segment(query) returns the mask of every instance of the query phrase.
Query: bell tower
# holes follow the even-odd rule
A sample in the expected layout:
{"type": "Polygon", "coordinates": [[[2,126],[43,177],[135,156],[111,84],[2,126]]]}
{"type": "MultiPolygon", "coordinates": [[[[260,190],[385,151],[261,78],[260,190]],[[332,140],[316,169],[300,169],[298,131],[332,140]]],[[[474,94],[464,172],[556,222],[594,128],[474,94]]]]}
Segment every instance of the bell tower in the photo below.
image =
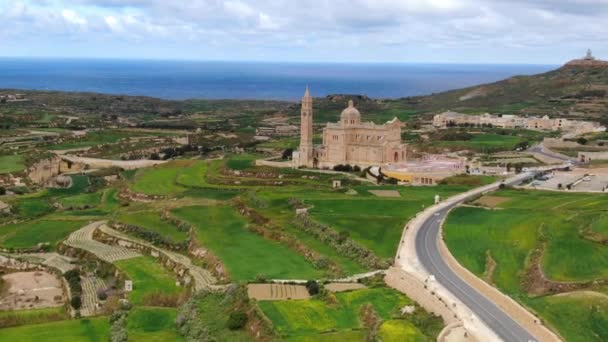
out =
{"type": "Polygon", "coordinates": [[[313,142],[313,99],[307,86],[302,100],[301,109],[301,133],[299,151],[299,166],[314,167],[313,142]]]}

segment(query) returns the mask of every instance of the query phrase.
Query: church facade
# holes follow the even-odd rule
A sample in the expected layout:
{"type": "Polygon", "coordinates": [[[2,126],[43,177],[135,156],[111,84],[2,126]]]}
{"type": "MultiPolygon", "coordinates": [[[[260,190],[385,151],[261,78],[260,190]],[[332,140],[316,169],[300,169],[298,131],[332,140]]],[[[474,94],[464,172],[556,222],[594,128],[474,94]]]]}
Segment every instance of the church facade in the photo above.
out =
{"type": "Polygon", "coordinates": [[[293,153],[293,163],[295,167],[333,168],[335,166],[348,164],[362,167],[373,166],[379,166],[391,163],[404,163],[407,158],[407,145],[401,142],[401,123],[397,118],[380,125],[370,122],[362,122],[360,112],[356,109],[352,100],[348,102],[348,107],[342,111],[339,122],[333,123],[327,123],[322,132],[322,146],[313,146],[313,111],[312,106],[313,100],[307,88],[302,101],[300,142],[299,149],[293,153]]]}

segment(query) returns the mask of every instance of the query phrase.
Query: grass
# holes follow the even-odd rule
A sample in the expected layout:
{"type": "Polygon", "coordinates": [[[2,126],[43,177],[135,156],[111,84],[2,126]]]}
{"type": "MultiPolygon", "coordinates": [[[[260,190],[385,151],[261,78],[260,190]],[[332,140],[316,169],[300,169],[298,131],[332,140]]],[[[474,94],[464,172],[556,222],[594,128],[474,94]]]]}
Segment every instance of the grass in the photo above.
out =
{"type": "Polygon", "coordinates": [[[608,341],[608,297],[604,296],[591,295],[584,293],[576,294],[561,296],[550,296],[532,299],[528,301],[528,304],[569,342],[608,341]]]}
{"type": "Polygon", "coordinates": [[[59,150],[80,148],[91,147],[104,144],[109,144],[116,143],[123,139],[134,136],[139,136],[142,135],[134,132],[111,130],[103,130],[105,131],[94,132],[90,132],[84,137],[80,139],[75,139],[61,144],[53,145],[49,146],[48,149],[53,150],[59,150]]]}
{"type": "Polygon", "coordinates": [[[115,264],[119,270],[123,271],[133,282],[133,290],[129,295],[129,301],[135,305],[142,305],[146,304],[147,297],[158,294],[169,295],[178,295],[185,289],[176,285],[176,278],[158,263],[158,261],[152,257],[145,256],[124,260],[117,261],[115,264]]]}
{"type": "Polygon", "coordinates": [[[249,154],[237,154],[239,155],[234,155],[229,158],[226,163],[227,167],[233,170],[238,170],[240,171],[249,169],[253,166],[253,162],[258,158],[258,156],[249,154]]]}
{"type": "Polygon", "coordinates": [[[177,314],[176,309],[166,308],[136,308],[131,310],[128,316],[127,327],[129,341],[140,341],[144,342],[153,341],[184,341],[184,339],[177,331],[175,321],[177,314]]]}
{"type": "Polygon", "coordinates": [[[201,245],[208,248],[224,262],[232,280],[250,280],[255,278],[259,275],[263,275],[269,278],[288,279],[311,279],[320,276],[320,272],[316,270],[300,255],[279,243],[268,240],[248,230],[246,220],[237,213],[233,208],[226,206],[218,206],[208,207],[194,206],[175,209],[173,213],[179,218],[192,224],[195,229],[195,237],[201,245]]]}
{"type": "Polygon", "coordinates": [[[383,342],[398,342],[402,341],[421,342],[429,341],[430,339],[420,332],[418,328],[410,322],[403,320],[389,320],[382,323],[380,327],[379,333],[380,337],[383,342]]]}
{"type": "Polygon", "coordinates": [[[148,195],[158,195],[167,196],[176,195],[187,190],[175,182],[182,168],[191,166],[194,162],[186,160],[179,160],[157,166],[153,168],[140,169],[135,176],[135,181],[131,185],[131,189],[136,192],[148,195]]]}
{"type": "Polygon", "coordinates": [[[70,208],[74,208],[93,207],[99,205],[101,200],[102,194],[100,191],[95,193],[84,193],[76,195],[63,198],[60,201],[63,207],[67,208],[72,207],[70,208]]]}
{"type": "MultiPolygon", "coordinates": [[[[8,310],[0,311],[0,327],[16,326],[21,325],[43,323],[53,321],[64,320],[69,318],[65,308],[61,306],[59,307],[24,310],[8,310]]],[[[1,279],[0,281],[0,295],[2,292],[1,279]]]]}
{"type": "Polygon", "coordinates": [[[41,219],[37,220],[6,225],[0,228],[0,246],[8,248],[27,248],[32,247],[39,243],[49,242],[53,247],[62,240],[66,238],[70,233],[85,225],[85,221],[76,220],[72,221],[68,220],[47,220],[41,219]]]}
{"type": "Polygon", "coordinates": [[[74,342],[104,342],[109,340],[109,323],[107,317],[97,317],[95,318],[63,321],[50,323],[38,324],[2,329],[0,331],[0,341],[34,341],[57,342],[69,341],[74,342]]]}
{"type": "Polygon", "coordinates": [[[15,207],[19,215],[25,218],[35,218],[50,212],[53,211],[53,208],[46,199],[42,198],[25,198],[15,201],[15,207]]]}
{"type": "Polygon", "coordinates": [[[262,301],[257,304],[266,316],[272,321],[275,328],[283,337],[290,338],[323,336],[321,334],[329,332],[341,332],[365,329],[359,319],[360,310],[367,303],[371,304],[380,318],[384,320],[388,320],[399,315],[399,308],[412,303],[408,298],[396,291],[386,288],[370,288],[355,291],[336,293],[337,303],[333,305],[319,299],[276,301],[262,301]]]}
{"type": "Polygon", "coordinates": [[[145,212],[127,213],[118,216],[117,220],[124,223],[138,226],[157,233],[173,242],[182,242],[188,238],[188,232],[180,231],[173,225],[167,221],[163,220],[158,212],[144,211],[145,212]]]}
{"type": "Polygon", "coordinates": [[[526,139],[518,136],[504,135],[489,133],[485,133],[483,134],[475,134],[470,140],[462,141],[437,141],[432,143],[432,145],[440,147],[446,147],[452,149],[469,149],[478,152],[486,153],[491,152],[514,150],[519,142],[526,141],[526,139]]]}
{"type": "Polygon", "coordinates": [[[22,171],[25,167],[24,160],[22,155],[2,155],[0,158],[0,174],[12,173],[22,171]]]}
{"type": "Polygon", "coordinates": [[[313,206],[310,213],[314,219],[326,224],[339,231],[345,231],[355,240],[375,252],[378,256],[389,258],[394,256],[404,225],[420,211],[425,207],[433,204],[435,194],[439,194],[443,198],[465,191],[468,187],[458,186],[440,186],[431,188],[421,187],[404,188],[400,187],[376,187],[362,186],[355,188],[360,195],[355,196],[320,193],[303,196],[305,203],[313,206]],[[401,198],[383,198],[373,196],[366,191],[373,189],[398,190],[401,194],[401,198]]]}
{"type": "Polygon", "coordinates": [[[608,196],[599,194],[563,193],[543,191],[501,190],[496,195],[510,199],[498,205],[498,210],[463,207],[455,209],[449,216],[444,231],[444,238],[450,250],[460,263],[481,278],[484,274],[487,250],[497,263],[492,280],[499,289],[530,307],[570,341],[583,341],[602,340],[596,336],[607,336],[600,327],[605,327],[608,305],[606,300],[590,299],[580,296],[560,295],[532,298],[523,287],[523,273],[530,253],[541,245],[541,237],[547,240],[541,266],[547,278],[557,281],[586,281],[608,278],[608,246],[585,239],[580,233],[581,228],[596,229],[594,225],[602,227],[606,220],[605,209],[608,205],[608,196]],[[592,300],[598,304],[596,309],[592,304],[592,300]]]}

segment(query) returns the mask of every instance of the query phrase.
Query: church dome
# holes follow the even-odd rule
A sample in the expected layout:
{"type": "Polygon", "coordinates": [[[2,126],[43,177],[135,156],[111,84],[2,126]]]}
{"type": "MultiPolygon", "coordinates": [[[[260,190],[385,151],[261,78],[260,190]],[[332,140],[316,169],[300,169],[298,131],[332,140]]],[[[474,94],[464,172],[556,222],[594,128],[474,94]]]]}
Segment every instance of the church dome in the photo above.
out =
{"type": "Polygon", "coordinates": [[[353,100],[349,100],[348,105],[348,107],[342,111],[341,116],[341,121],[346,124],[356,124],[360,123],[361,114],[360,113],[354,106],[353,100]]]}

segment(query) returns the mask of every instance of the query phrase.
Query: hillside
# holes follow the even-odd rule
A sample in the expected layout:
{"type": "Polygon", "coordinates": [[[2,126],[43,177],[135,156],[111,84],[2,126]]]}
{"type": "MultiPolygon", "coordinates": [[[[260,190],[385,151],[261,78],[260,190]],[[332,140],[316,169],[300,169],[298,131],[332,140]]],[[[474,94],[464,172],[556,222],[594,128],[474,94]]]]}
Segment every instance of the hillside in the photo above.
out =
{"type": "Polygon", "coordinates": [[[547,115],[556,115],[597,120],[608,123],[608,67],[599,60],[597,64],[583,65],[571,62],[555,70],[541,74],[529,76],[518,76],[497,82],[415,98],[404,98],[397,101],[408,103],[417,110],[435,112],[449,109],[457,111],[473,113],[488,112],[510,114],[547,115]]]}

